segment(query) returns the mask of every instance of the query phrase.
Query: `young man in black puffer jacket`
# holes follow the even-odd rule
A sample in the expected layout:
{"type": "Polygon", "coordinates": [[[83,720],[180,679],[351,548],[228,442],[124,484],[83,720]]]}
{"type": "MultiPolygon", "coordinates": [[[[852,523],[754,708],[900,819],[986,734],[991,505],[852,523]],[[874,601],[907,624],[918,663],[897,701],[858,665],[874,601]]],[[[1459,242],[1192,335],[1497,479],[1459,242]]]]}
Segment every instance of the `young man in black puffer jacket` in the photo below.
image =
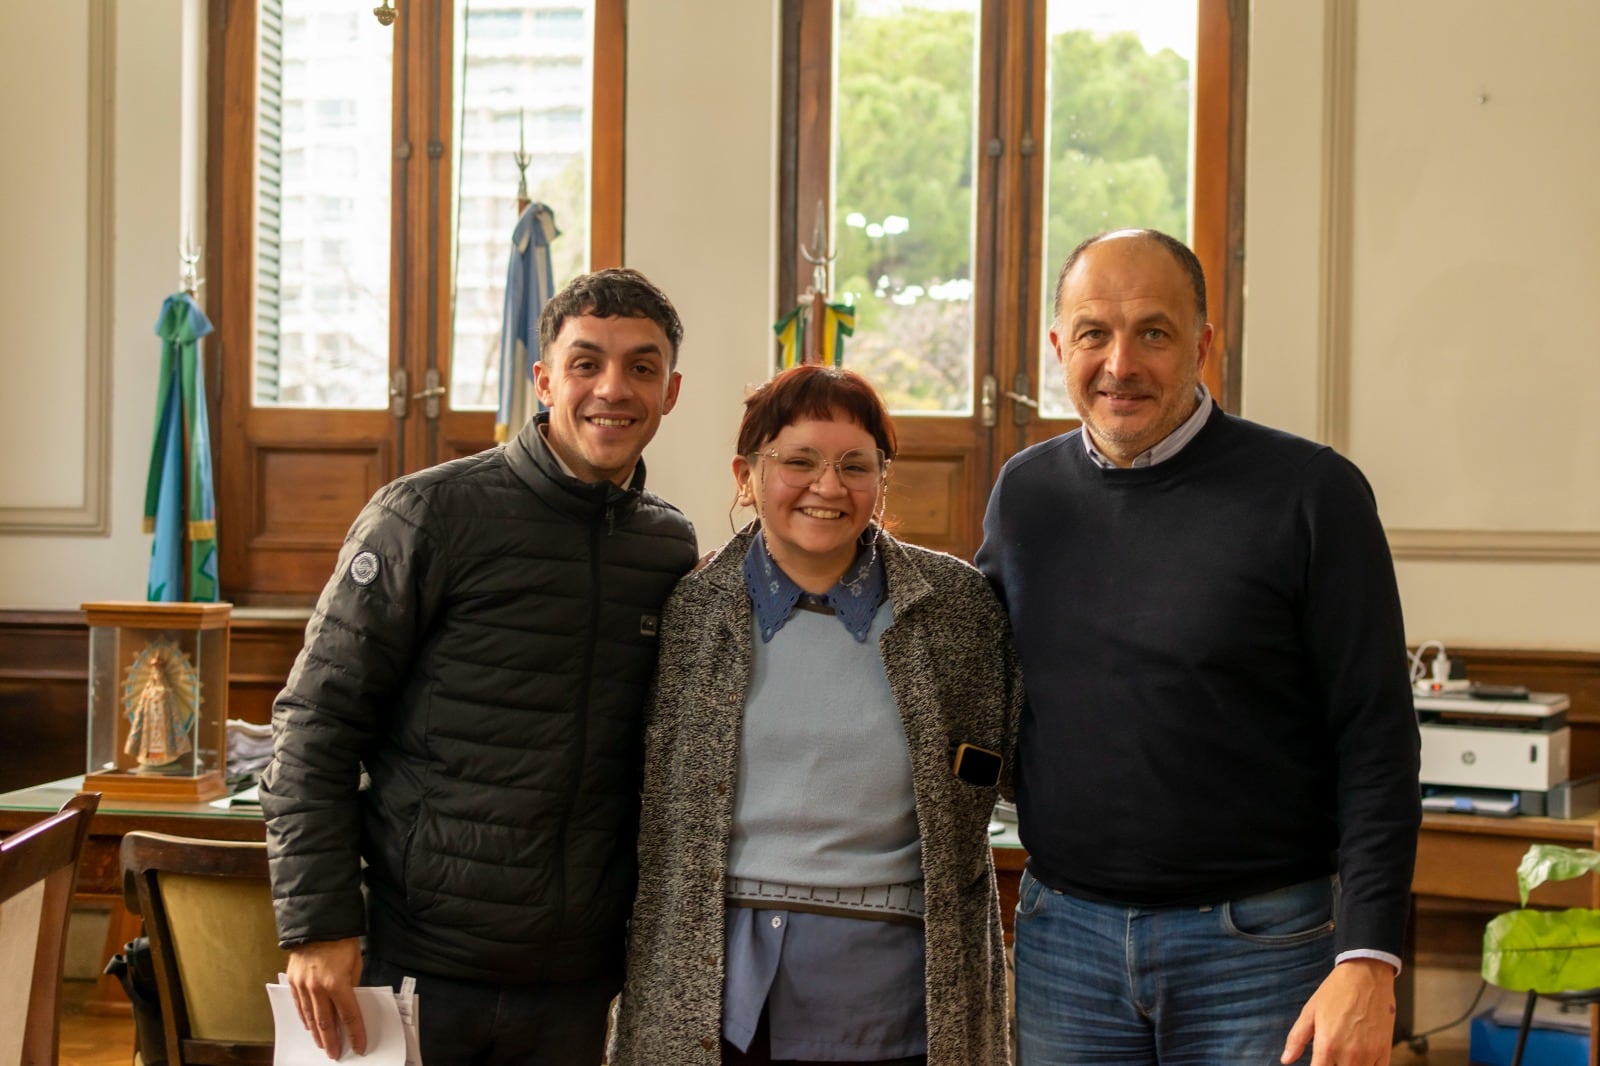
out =
{"type": "Polygon", "coordinates": [[[634,270],[607,270],[579,278],[548,302],[541,318],[536,390],[547,408],[501,447],[400,478],[379,491],[356,520],[307,629],[306,644],[274,709],[275,756],[261,781],[278,929],[301,1019],[333,1059],[347,1034],[357,1052],[367,1043],[352,987],[418,978],[423,1059],[431,1066],[459,1063],[600,1061],[608,1003],[621,984],[625,925],[634,893],[641,711],[656,659],[658,609],[697,556],[693,530],[681,512],[644,489],[643,449],[677,399],[681,324],[668,298],[634,270]]]}

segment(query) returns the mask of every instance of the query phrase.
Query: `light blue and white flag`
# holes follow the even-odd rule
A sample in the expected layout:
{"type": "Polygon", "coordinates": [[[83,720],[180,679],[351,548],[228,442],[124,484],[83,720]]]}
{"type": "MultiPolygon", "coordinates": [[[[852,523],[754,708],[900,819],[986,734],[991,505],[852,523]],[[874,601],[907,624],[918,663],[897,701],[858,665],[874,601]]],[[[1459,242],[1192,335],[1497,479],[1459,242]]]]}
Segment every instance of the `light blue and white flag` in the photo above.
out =
{"type": "Polygon", "coordinates": [[[550,207],[534,201],[524,210],[513,232],[505,298],[505,309],[501,340],[499,403],[495,428],[495,441],[503,442],[515,435],[532,415],[541,409],[533,387],[532,366],[539,358],[539,320],[544,307],[554,292],[549,243],[560,234],[550,207]]]}

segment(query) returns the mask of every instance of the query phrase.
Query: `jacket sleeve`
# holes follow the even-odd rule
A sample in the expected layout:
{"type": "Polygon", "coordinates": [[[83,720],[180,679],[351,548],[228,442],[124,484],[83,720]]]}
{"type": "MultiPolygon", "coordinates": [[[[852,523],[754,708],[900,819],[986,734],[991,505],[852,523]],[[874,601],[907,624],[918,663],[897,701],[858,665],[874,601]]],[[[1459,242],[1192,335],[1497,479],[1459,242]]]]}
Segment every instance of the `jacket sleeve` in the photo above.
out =
{"type": "Polygon", "coordinates": [[[273,709],[274,757],[262,776],[260,794],[265,818],[274,907],[281,947],[289,948],[305,942],[359,936],[365,932],[365,910],[361,887],[361,763],[384,728],[396,694],[407,683],[414,651],[439,598],[430,586],[436,570],[435,546],[426,530],[426,505],[409,486],[397,482],[380,491],[355,520],[307,627],[305,644],[273,709]]]}
{"type": "Polygon", "coordinates": [[[1341,902],[1336,928],[1336,952],[1368,948],[1401,956],[1420,817],[1418,728],[1409,684],[1401,606],[1393,566],[1370,485],[1353,465],[1331,450],[1322,450],[1306,468],[1303,518],[1310,540],[1302,621],[1315,687],[1322,694],[1335,768],[1341,902]]]}
{"type": "Polygon", "coordinates": [[[989,699],[1000,715],[1000,798],[1007,800],[1016,800],[1016,729],[1022,713],[1022,667],[1011,644],[1011,622],[987,578],[978,578],[963,589],[963,596],[978,616],[978,631],[984,644],[984,656],[989,662],[989,672],[983,687],[995,694],[989,699]]]}
{"type": "Polygon", "coordinates": [[[1025,692],[1020,663],[1014,650],[1008,618],[997,602],[999,642],[998,655],[1001,664],[999,670],[1004,686],[1005,721],[1002,777],[1000,783],[1000,796],[1008,802],[1015,803],[1017,737],[1025,692]]]}

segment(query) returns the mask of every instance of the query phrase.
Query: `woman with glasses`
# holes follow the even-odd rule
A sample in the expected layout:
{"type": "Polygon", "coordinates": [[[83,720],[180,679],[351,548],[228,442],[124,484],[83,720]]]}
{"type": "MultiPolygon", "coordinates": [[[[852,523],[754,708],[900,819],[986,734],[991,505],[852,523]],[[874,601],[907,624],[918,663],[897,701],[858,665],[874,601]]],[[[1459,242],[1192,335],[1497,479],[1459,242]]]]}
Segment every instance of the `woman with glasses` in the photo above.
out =
{"type": "Polygon", "coordinates": [[[898,542],[881,522],[896,437],[889,414],[867,381],[851,371],[809,365],[781,373],[748,397],[732,465],[738,504],[754,508],[756,519],[676,588],[663,613],[657,681],[647,713],[639,888],[630,933],[628,966],[611,1066],[840,1062],[967,1066],[1008,1062],[1003,947],[988,833],[990,814],[1009,761],[1020,694],[1004,613],[981,575],[959,559],[898,542]]]}

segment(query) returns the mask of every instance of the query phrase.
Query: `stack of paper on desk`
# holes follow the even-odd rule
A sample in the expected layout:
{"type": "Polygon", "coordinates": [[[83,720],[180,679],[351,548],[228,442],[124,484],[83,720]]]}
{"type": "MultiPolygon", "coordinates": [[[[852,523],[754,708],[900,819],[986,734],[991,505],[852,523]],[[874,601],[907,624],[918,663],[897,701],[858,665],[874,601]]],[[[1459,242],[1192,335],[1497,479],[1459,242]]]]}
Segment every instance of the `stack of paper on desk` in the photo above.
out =
{"type": "Polygon", "coordinates": [[[267,724],[252,723],[239,719],[228,719],[226,725],[226,752],[227,774],[231,777],[244,773],[259,773],[269,762],[273,753],[272,727],[267,724]]]}
{"type": "MultiPolygon", "coordinates": [[[[418,996],[414,993],[415,979],[406,976],[398,993],[386,987],[359,987],[354,990],[366,1029],[367,1052],[359,1057],[350,1049],[347,1034],[339,1062],[358,1060],[378,1066],[422,1066],[417,1037],[418,996]]],[[[274,1066],[325,1066],[331,1059],[316,1043],[301,1021],[285,975],[280,975],[279,984],[266,986],[274,1018],[274,1066]]]]}

